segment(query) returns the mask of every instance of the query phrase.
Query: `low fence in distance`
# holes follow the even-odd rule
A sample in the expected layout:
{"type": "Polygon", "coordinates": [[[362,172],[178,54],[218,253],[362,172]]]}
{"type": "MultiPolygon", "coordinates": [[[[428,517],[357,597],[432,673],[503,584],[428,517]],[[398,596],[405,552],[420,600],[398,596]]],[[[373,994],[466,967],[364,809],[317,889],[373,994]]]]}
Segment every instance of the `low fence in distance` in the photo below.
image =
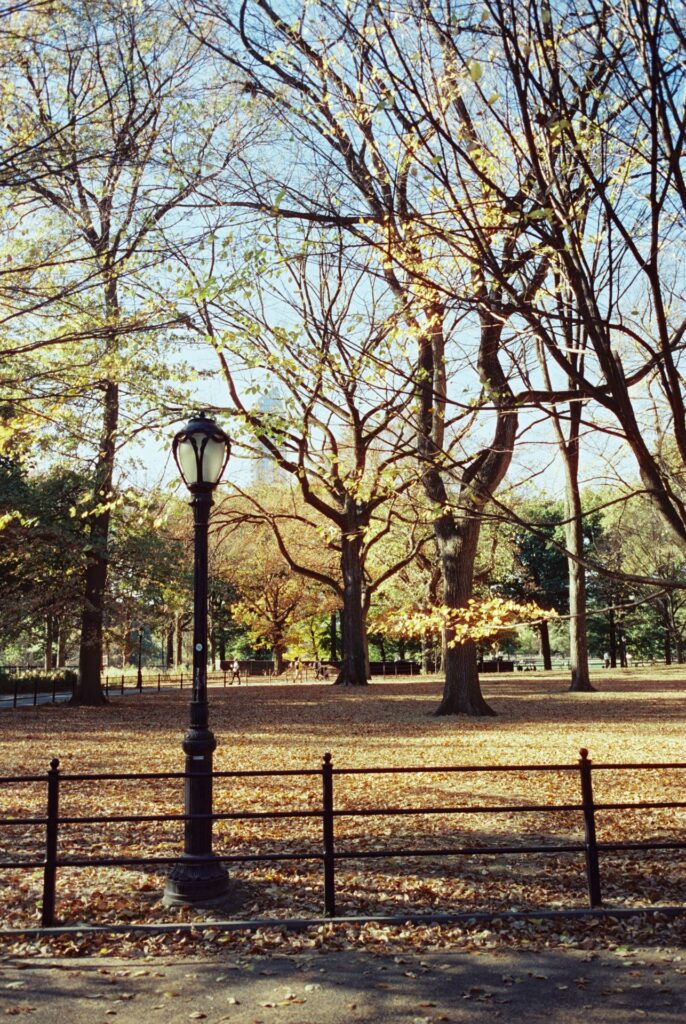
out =
{"type": "Polygon", "coordinates": [[[596,815],[605,811],[686,807],[685,801],[597,802],[593,792],[593,771],[686,770],[686,763],[593,764],[582,747],[577,764],[366,768],[335,768],[330,754],[325,753],[319,769],[223,771],[212,772],[213,782],[242,778],[297,777],[320,779],[321,802],[319,807],[301,810],[245,811],[189,816],[183,814],[63,815],[59,812],[61,787],[82,782],[184,780],[186,773],[109,773],[95,774],[61,773],[55,758],[46,774],[25,776],[0,776],[0,787],[44,783],[46,788],[46,814],[33,817],[0,817],[0,829],[10,827],[44,829],[44,857],[38,860],[15,859],[0,861],[0,870],[43,870],[41,925],[47,929],[55,925],[59,868],[161,866],[175,863],[177,856],[95,857],[59,855],[60,827],[114,822],[121,823],[200,820],[295,819],[320,819],[322,844],[316,849],[270,853],[217,854],[223,863],[291,861],[318,861],[322,864],[323,917],[335,917],[337,897],[336,868],[341,861],[401,857],[437,859],[452,856],[556,854],[577,854],[584,857],[589,906],[594,909],[602,905],[600,857],[604,852],[673,850],[686,849],[686,840],[599,842],[596,835],[596,815]],[[336,807],[334,796],[334,778],[353,775],[428,775],[439,773],[477,773],[561,772],[578,774],[579,801],[553,804],[529,804],[467,805],[428,807],[336,807]],[[583,829],[583,841],[536,844],[511,842],[505,845],[481,845],[429,848],[389,848],[339,849],[335,833],[336,820],[345,817],[368,818],[382,816],[502,814],[532,812],[547,814],[577,812],[583,829]]]}

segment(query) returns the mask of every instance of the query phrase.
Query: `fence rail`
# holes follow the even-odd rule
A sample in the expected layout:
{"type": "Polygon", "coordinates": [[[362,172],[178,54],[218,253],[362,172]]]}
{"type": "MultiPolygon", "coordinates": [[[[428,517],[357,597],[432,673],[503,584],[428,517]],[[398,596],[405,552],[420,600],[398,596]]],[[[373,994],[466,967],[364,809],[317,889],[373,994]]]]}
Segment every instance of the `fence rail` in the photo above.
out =
{"type": "Polygon", "coordinates": [[[65,867],[118,867],[173,864],[179,856],[87,857],[58,853],[61,826],[119,823],[249,820],[321,819],[321,848],[296,852],[217,854],[224,863],[291,861],[318,861],[322,863],[324,917],[335,917],[337,897],[336,868],[340,861],[401,857],[432,858],[482,855],[583,854],[590,909],[602,907],[600,855],[605,852],[686,849],[686,840],[598,842],[596,831],[596,813],[611,810],[686,808],[686,801],[598,802],[593,795],[593,773],[664,769],[685,770],[686,762],[661,762],[592,764],[586,749],[582,747],[577,764],[352,768],[335,768],[330,754],[325,752],[319,769],[217,771],[210,774],[212,779],[300,777],[321,779],[321,805],[307,810],[239,811],[199,814],[61,815],[60,802],[63,785],[84,782],[162,780],[186,779],[185,772],[125,773],[61,773],[58,759],[53,759],[46,774],[0,777],[0,786],[43,784],[46,788],[46,815],[0,818],[0,828],[31,827],[44,829],[44,857],[39,860],[16,859],[0,861],[0,870],[43,870],[41,927],[48,928],[55,926],[58,870],[65,867]],[[346,849],[337,847],[335,821],[345,817],[375,817],[438,814],[515,814],[528,813],[578,813],[583,827],[583,841],[535,844],[514,842],[504,845],[475,845],[423,848],[346,849]],[[477,804],[421,807],[335,807],[335,777],[387,774],[391,775],[450,774],[543,772],[577,773],[579,784],[579,801],[552,804],[538,803],[477,804]]]}
{"type": "MultiPolygon", "coordinates": [[[[172,672],[144,670],[139,687],[136,671],[103,674],[102,688],[106,696],[150,693],[172,688],[183,690],[191,687],[192,679],[191,669],[172,672]]],[[[33,706],[43,703],[58,703],[61,699],[72,696],[75,684],[54,678],[44,683],[37,676],[26,681],[16,676],[11,681],[11,690],[6,693],[0,692],[0,707],[11,707],[26,706],[26,701],[33,706]]],[[[249,666],[241,669],[241,682],[246,683],[254,679],[261,682],[275,680],[288,681],[289,675],[277,677],[272,672],[255,671],[249,666]]],[[[230,670],[208,671],[208,685],[232,685],[230,670]]],[[[303,670],[303,682],[309,682],[314,676],[314,670],[303,670]]]]}

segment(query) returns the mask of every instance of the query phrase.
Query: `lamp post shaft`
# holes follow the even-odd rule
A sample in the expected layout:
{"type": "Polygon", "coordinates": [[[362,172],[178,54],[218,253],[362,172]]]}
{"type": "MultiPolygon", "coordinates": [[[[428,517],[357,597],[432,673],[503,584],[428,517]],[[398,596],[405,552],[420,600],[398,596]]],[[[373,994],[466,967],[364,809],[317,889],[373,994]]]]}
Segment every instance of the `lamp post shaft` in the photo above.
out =
{"type": "Polygon", "coordinates": [[[183,742],[185,757],[185,804],[184,853],[168,874],[164,900],[167,905],[183,905],[211,902],[225,896],[228,886],[228,877],[221,863],[212,852],[212,766],[216,740],[208,725],[207,674],[208,538],[209,513],[213,502],[209,490],[194,491],[192,503],[195,527],[193,669],[193,683],[190,707],[190,723],[183,742]]]}
{"type": "Polygon", "coordinates": [[[194,620],[193,643],[193,691],[191,711],[191,725],[196,725],[208,728],[207,681],[207,625],[208,603],[208,531],[210,510],[213,504],[211,492],[200,492],[193,495],[192,505],[194,516],[194,620]],[[193,708],[197,704],[197,722],[193,718],[193,708]]]}

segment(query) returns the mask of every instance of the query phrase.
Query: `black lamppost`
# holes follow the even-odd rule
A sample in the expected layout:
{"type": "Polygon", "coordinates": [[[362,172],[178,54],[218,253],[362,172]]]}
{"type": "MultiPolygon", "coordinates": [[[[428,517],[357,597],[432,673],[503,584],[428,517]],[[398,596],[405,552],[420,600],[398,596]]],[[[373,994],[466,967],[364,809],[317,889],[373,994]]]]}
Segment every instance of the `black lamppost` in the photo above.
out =
{"type": "Polygon", "coordinates": [[[182,744],[186,757],[184,852],[168,874],[164,897],[165,905],[184,905],[210,902],[222,897],[228,890],[228,875],[212,849],[212,755],[217,742],[208,725],[207,674],[208,526],[213,491],[219,482],[230,453],[230,438],[201,411],[176,435],[173,442],[173,454],[181,474],[192,495],[191,505],[194,512],[195,540],[193,662],[193,686],[190,707],[190,725],[182,744]]]}
{"type": "Polygon", "coordinates": [[[142,644],[143,630],[140,625],[138,628],[138,645],[137,668],[137,687],[140,692],[142,689],[142,644]]]}

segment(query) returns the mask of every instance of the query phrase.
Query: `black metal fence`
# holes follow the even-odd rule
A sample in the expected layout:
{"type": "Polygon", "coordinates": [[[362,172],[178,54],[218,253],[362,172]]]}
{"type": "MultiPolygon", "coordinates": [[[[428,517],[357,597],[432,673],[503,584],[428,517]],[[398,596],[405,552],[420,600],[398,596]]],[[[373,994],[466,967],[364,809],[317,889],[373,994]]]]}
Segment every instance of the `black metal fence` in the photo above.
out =
{"type": "Polygon", "coordinates": [[[41,816],[0,818],[0,828],[36,828],[44,830],[44,856],[38,860],[17,859],[0,861],[0,870],[43,870],[41,925],[46,928],[55,926],[59,868],[161,866],[176,862],[178,856],[72,856],[58,852],[61,826],[200,820],[319,819],[321,826],[321,846],[315,850],[230,854],[218,853],[223,863],[291,861],[319,861],[322,866],[322,907],[325,918],[336,916],[337,886],[336,869],[341,861],[400,857],[407,858],[441,858],[453,856],[556,854],[577,854],[584,857],[589,906],[596,909],[602,905],[601,855],[609,852],[673,850],[686,849],[685,840],[599,842],[596,835],[596,814],[608,811],[686,808],[685,800],[599,802],[594,798],[593,773],[653,770],[685,770],[686,763],[593,764],[582,747],[577,764],[360,768],[336,768],[327,752],[319,769],[225,771],[212,773],[212,780],[285,777],[320,778],[321,806],[304,810],[246,811],[189,816],[182,814],[90,815],[61,815],[60,796],[63,785],[110,781],[184,780],[185,773],[115,773],[87,774],[61,773],[58,759],[53,760],[47,773],[40,775],[0,776],[0,787],[43,783],[46,788],[46,814],[41,816]],[[516,814],[535,812],[543,814],[578,813],[584,837],[577,842],[533,844],[513,841],[505,845],[470,845],[433,848],[386,848],[348,849],[337,846],[335,820],[345,817],[496,814],[516,814]],[[513,773],[577,773],[579,789],[579,801],[548,804],[480,804],[409,807],[397,806],[357,808],[335,806],[334,779],[342,776],[513,773]]]}
{"type": "MultiPolygon", "coordinates": [[[[156,692],[164,690],[191,688],[192,674],[190,669],[179,669],[172,671],[143,670],[140,686],[135,671],[121,672],[103,671],[102,685],[106,696],[118,696],[156,692]]],[[[38,677],[23,681],[20,676],[13,676],[9,693],[0,694],[0,707],[36,706],[45,703],[55,703],[72,696],[75,683],[66,683],[54,678],[42,683],[38,677]]],[[[240,679],[243,684],[254,680],[262,682],[267,681],[290,682],[289,675],[275,676],[269,667],[271,663],[246,661],[241,663],[240,679]]],[[[232,672],[228,669],[208,672],[208,684],[222,686],[232,685],[232,672]]],[[[314,669],[305,666],[301,673],[302,681],[307,682],[313,681],[315,676],[314,669]]]]}

